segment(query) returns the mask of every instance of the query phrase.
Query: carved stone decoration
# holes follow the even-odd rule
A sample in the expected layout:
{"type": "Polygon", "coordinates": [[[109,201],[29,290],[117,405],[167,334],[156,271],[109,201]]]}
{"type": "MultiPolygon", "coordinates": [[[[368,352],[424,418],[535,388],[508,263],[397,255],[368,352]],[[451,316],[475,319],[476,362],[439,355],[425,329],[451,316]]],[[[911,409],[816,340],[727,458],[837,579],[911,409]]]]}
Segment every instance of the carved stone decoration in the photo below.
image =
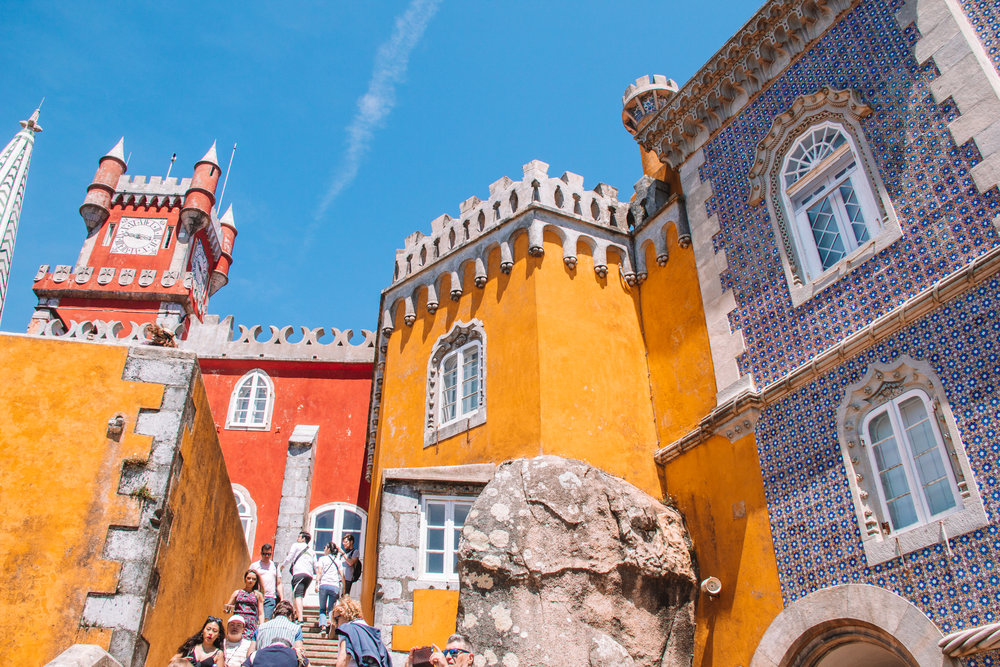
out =
{"type": "Polygon", "coordinates": [[[754,207],[761,202],[767,193],[765,180],[768,174],[777,174],[779,170],[774,162],[785,152],[780,149],[780,145],[790,129],[798,125],[807,117],[825,108],[839,111],[841,115],[849,116],[859,121],[872,113],[872,109],[861,101],[853,90],[842,90],[824,86],[815,93],[798,97],[789,110],[775,117],[768,133],[758,144],[754,162],[748,174],[750,183],[749,204],[754,207]]]}
{"type": "Polygon", "coordinates": [[[131,284],[135,278],[136,270],[131,268],[122,268],[119,274],[118,284],[122,286],[126,286],[131,284]]]}
{"type": "MultiPolygon", "coordinates": [[[[442,437],[438,425],[438,415],[436,403],[441,362],[447,354],[462,347],[471,341],[478,341],[480,345],[479,410],[471,420],[464,420],[460,423],[468,428],[485,422],[485,404],[486,337],[483,323],[477,318],[468,323],[458,321],[448,333],[440,337],[436,342],[428,362],[424,445],[428,446],[442,437]]],[[[454,423],[444,428],[457,427],[454,423]]]]}
{"type": "Polygon", "coordinates": [[[112,267],[101,267],[99,271],[97,280],[98,284],[103,285],[109,284],[114,278],[116,271],[116,269],[112,267]]]}
{"type": "Polygon", "coordinates": [[[155,279],[156,274],[156,270],[148,269],[143,269],[140,274],[139,278],[138,283],[141,287],[147,287],[153,283],[155,279]]]}
{"type": "Polygon", "coordinates": [[[66,281],[70,275],[72,266],[67,265],[57,265],[53,274],[52,280],[56,283],[61,283],[66,281]]]}
{"type": "Polygon", "coordinates": [[[902,355],[889,364],[874,363],[861,380],[848,387],[838,410],[837,419],[842,456],[854,502],[866,557],[870,565],[887,561],[914,550],[939,541],[942,522],[948,535],[958,535],[986,524],[987,520],[977,486],[968,482],[974,477],[954,417],[947,402],[945,392],[933,369],[927,362],[902,355]],[[873,464],[865,421],[874,412],[897,397],[917,389],[929,403],[929,417],[942,437],[946,454],[945,460],[951,469],[958,492],[957,511],[926,524],[909,528],[901,533],[893,533],[883,502],[878,472],[873,464]]]}
{"type": "Polygon", "coordinates": [[[184,272],[183,277],[183,287],[186,289],[191,289],[193,285],[193,274],[190,272],[184,272]]]}
{"type": "Polygon", "coordinates": [[[49,264],[41,264],[34,278],[34,282],[37,282],[43,279],[49,270],[49,264]]]}
{"type": "Polygon", "coordinates": [[[699,149],[708,138],[740,110],[763,87],[789,65],[794,57],[808,48],[841,14],[857,4],[860,0],[778,0],[768,3],[754,16],[676,93],[657,110],[643,119],[643,126],[635,133],[635,139],[644,149],[655,151],[660,160],[676,168],[699,149]]]}
{"type": "Polygon", "coordinates": [[[175,270],[168,270],[163,273],[161,280],[161,286],[166,287],[172,287],[176,283],[180,276],[180,272],[175,270]]]}
{"type": "Polygon", "coordinates": [[[93,272],[93,267],[85,266],[80,266],[76,268],[75,279],[75,283],[82,285],[89,281],[93,272]]]}
{"type": "Polygon", "coordinates": [[[474,646],[492,647],[500,665],[649,666],[691,666],[694,647],[694,606],[698,588],[691,543],[681,514],[625,481],[579,461],[543,455],[533,459],[519,459],[502,464],[470,510],[462,532],[458,558],[460,582],[458,630],[469,636],[474,646]]]}

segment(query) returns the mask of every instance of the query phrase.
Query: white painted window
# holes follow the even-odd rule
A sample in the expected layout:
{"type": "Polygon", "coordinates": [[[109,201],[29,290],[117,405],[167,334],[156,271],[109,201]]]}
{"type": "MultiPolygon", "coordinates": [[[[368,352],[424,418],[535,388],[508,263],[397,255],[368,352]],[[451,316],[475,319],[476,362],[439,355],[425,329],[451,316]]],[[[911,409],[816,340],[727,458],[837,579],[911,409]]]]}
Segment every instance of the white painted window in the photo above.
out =
{"type": "Polygon", "coordinates": [[[467,324],[459,322],[446,334],[441,336],[435,343],[428,363],[425,431],[424,443],[425,447],[438,444],[443,440],[485,423],[486,419],[486,336],[482,322],[474,320],[467,324]]]}
{"type": "Polygon", "coordinates": [[[426,579],[457,580],[457,552],[462,528],[474,500],[468,497],[426,496],[422,499],[421,516],[421,538],[420,549],[421,577],[426,579]]]}
{"type": "Polygon", "coordinates": [[[470,416],[479,410],[481,403],[481,346],[478,341],[474,341],[446,355],[440,363],[441,391],[440,402],[441,406],[440,425],[445,425],[470,416]]]}
{"type": "Polygon", "coordinates": [[[317,558],[323,555],[324,548],[328,543],[333,542],[340,548],[344,535],[353,535],[355,546],[359,551],[359,556],[363,556],[364,543],[367,520],[367,514],[361,508],[351,504],[343,503],[331,503],[320,506],[311,512],[310,519],[312,539],[311,544],[317,558]]]}
{"type": "Polygon", "coordinates": [[[785,156],[781,177],[782,195],[791,220],[791,229],[800,263],[808,279],[814,279],[838,265],[879,234],[881,227],[880,216],[871,185],[860,163],[860,156],[849,133],[836,123],[824,122],[809,128],[791,147],[785,156]]]}
{"type": "Polygon", "coordinates": [[[890,364],[877,363],[872,365],[863,379],[848,388],[838,413],[841,450],[856,511],[863,547],[870,566],[988,525],[988,519],[958,427],[939,380],[929,363],[903,355],[890,364]]]}
{"type": "Polygon", "coordinates": [[[232,486],[234,497],[248,548],[252,554],[253,552],[257,519],[256,506],[248,490],[240,484],[233,484],[232,486]]]}
{"type": "Polygon", "coordinates": [[[888,518],[888,533],[892,534],[913,526],[927,523],[959,509],[959,492],[940,430],[932,417],[933,409],[927,395],[922,391],[913,389],[869,413],[864,422],[864,435],[873,470],[878,476],[878,488],[884,516],[888,518]]]}
{"type": "Polygon", "coordinates": [[[272,381],[262,369],[254,369],[242,377],[237,383],[232,393],[227,422],[227,428],[238,429],[266,430],[270,428],[270,424],[274,399],[274,390],[272,381]]]}

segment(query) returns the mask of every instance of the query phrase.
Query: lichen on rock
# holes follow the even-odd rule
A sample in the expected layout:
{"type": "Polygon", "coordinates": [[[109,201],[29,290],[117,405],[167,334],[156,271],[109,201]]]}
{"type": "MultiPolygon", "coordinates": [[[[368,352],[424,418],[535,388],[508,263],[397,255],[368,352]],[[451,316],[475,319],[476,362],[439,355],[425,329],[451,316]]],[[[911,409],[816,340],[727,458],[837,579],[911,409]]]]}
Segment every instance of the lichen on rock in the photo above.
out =
{"type": "Polygon", "coordinates": [[[469,635],[489,665],[514,655],[520,665],[691,666],[694,634],[694,604],[697,588],[690,540],[681,514],[625,481],[582,462],[553,456],[505,462],[475,503],[464,527],[459,553],[460,595],[459,630],[469,635]]]}

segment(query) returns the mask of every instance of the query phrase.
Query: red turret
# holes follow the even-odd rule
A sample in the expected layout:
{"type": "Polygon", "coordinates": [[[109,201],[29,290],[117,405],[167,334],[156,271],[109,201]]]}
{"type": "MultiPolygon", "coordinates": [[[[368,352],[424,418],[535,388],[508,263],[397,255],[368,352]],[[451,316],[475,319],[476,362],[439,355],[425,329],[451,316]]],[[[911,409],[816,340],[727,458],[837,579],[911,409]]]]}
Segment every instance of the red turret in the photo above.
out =
{"type": "Polygon", "coordinates": [[[210,296],[228,283],[228,275],[232,262],[232,251],[237,233],[231,204],[219,220],[221,231],[221,256],[216,265],[212,275],[209,292],[210,296]]]}
{"type": "Polygon", "coordinates": [[[191,184],[185,195],[184,203],[180,218],[191,234],[207,226],[211,219],[211,211],[215,203],[215,192],[221,171],[217,159],[215,141],[203,158],[196,163],[191,184]]]}
{"type": "Polygon", "coordinates": [[[109,216],[112,196],[122,175],[126,172],[127,166],[123,156],[123,136],[112,149],[99,160],[99,165],[92,182],[88,187],[84,203],[80,208],[80,213],[84,220],[89,233],[103,224],[109,216]]]}

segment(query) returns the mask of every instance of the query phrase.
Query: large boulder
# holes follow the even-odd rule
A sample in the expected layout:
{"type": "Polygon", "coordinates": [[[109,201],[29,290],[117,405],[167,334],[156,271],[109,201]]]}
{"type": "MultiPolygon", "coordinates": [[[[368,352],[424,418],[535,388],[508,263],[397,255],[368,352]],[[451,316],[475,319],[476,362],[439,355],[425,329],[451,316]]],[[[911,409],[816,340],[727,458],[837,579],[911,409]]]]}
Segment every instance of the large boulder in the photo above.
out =
{"type": "Polygon", "coordinates": [[[542,665],[603,666],[690,666],[692,662],[697,581],[692,560],[692,546],[680,513],[626,482],[582,462],[550,456],[520,459],[502,464],[471,509],[463,529],[459,553],[460,596],[458,625],[490,666],[525,667],[542,665]]]}

